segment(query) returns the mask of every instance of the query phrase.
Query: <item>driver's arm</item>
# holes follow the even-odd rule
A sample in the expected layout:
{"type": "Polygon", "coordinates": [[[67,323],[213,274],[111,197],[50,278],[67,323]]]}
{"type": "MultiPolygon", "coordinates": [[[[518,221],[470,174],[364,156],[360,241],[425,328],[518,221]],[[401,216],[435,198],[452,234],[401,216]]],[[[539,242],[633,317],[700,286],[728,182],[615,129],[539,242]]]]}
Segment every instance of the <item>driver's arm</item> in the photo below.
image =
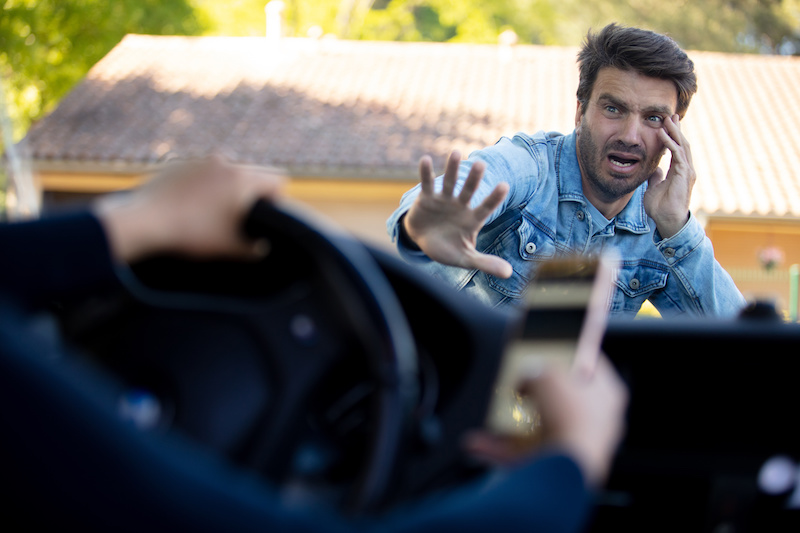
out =
{"type": "Polygon", "coordinates": [[[257,255],[261,249],[260,243],[247,241],[241,229],[243,220],[257,199],[272,199],[280,194],[284,180],[282,176],[253,168],[231,165],[217,156],[201,160],[169,165],[144,185],[132,191],[106,196],[97,201],[91,213],[77,212],[32,221],[0,225],[0,296],[28,309],[38,308],[54,300],[114,281],[113,263],[129,263],[148,255],[167,251],[199,258],[214,256],[245,258],[257,255]]]}
{"type": "Polygon", "coordinates": [[[519,439],[497,437],[481,432],[471,435],[466,444],[469,452],[500,467],[498,476],[482,486],[474,486],[413,510],[407,509],[400,513],[392,531],[515,531],[520,530],[543,531],[580,531],[591,509],[591,492],[603,484],[624,428],[624,411],[627,405],[628,391],[606,357],[600,357],[591,375],[581,370],[570,374],[548,370],[536,378],[525,380],[522,389],[533,397],[542,419],[543,437],[530,447],[520,446],[519,439]]]}

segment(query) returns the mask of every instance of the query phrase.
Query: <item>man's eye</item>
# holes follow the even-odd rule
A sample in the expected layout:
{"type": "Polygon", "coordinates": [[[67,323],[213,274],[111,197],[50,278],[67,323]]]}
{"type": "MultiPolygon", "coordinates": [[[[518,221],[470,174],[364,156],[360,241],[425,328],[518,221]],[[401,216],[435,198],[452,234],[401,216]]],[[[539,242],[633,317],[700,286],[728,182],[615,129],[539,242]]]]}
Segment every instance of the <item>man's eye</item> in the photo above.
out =
{"type": "Polygon", "coordinates": [[[609,113],[617,113],[618,111],[618,110],[615,106],[607,105],[606,107],[605,105],[605,110],[609,113]]]}
{"type": "Polygon", "coordinates": [[[648,117],[648,121],[654,122],[659,124],[663,122],[663,117],[661,116],[656,115],[648,117]]]}

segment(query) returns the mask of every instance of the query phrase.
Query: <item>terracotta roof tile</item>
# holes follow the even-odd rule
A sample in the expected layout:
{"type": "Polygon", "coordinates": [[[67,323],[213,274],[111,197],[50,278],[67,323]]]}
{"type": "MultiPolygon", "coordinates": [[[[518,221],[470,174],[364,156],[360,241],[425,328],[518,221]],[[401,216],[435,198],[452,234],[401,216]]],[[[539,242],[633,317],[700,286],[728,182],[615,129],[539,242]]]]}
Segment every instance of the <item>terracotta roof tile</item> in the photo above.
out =
{"type": "MultiPolygon", "coordinates": [[[[414,43],[213,37],[194,38],[129,35],[98,63],[52,114],[32,128],[27,138],[35,160],[57,162],[151,164],[171,155],[196,156],[217,149],[242,162],[283,167],[293,174],[416,179],[417,160],[425,153],[433,154],[438,169],[452,148],[467,152],[494,143],[500,136],[541,129],[568,132],[573,128],[577,77],[576,48],[426,43],[414,43]]],[[[697,66],[700,89],[682,125],[691,145],[698,176],[692,206],[698,213],[800,217],[800,106],[800,59],[691,52],[697,66]]]]}
{"type": "Polygon", "coordinates": [[[692,152],[698,175],[694,201],[696,207],[709,213],[739,215],[800,216],[800,111],[796,104],[800,95],[800,61],[796,58],[772,56],[732,55],[696,52],[691,54],[697,65],[699,90],[684,121],[685,131],[692,144],[692,152]]]}

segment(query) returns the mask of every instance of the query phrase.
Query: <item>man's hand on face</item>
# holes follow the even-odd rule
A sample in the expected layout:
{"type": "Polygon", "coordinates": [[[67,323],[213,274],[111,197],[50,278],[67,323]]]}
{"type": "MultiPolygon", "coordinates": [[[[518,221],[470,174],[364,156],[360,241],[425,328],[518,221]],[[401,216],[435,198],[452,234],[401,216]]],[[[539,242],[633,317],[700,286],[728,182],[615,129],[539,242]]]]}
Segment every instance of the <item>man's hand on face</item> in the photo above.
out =
{"type": "Polygon", "coordinates": [[[644,198],[644,204],[646,212],[656,223],[659,232],[663,238],[668,238],[676,234],[687,223],[689,216],[689,206],[692,189],[696,179],[696,175],[693,165],[690,146],[680,129],[680,120],[678,114],[664,119],[664,126],[658,133],[660,139],[672,155],[670,167],[665,178],[661,169],[657,169],[648,180],[648,189],[644,198]]]}
{"type": "Polygon", "coordinates": [[[482,178],[485,167],[482,162],[474,162],[460,192],[456,197],[454,191],[461,159],[459,152],[453,152],[448,159],[441,192],[436,192],[434,188],[435,177],[430,157],[424,156],[420,162],[421,191],[402,221],[406,233],[427,256],[440,263],[471,269],[477,269],[501,278],[509,278],[512,272],[511,264],[497,256],[481,253],[476,250],[477,235],[487,218],[502,202],[508,192],[508,185],[504,183],[498,185],[484,201],[473,209],[469,203],[482,178]]]}

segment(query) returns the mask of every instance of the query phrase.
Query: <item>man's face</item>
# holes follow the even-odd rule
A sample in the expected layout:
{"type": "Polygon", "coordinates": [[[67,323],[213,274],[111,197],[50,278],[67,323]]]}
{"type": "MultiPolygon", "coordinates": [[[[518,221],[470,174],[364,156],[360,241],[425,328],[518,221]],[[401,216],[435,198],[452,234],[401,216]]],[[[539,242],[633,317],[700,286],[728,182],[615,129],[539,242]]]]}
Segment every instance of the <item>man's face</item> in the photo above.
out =
{"type": "Polygon", "coordinates": [[[674,114],[677,104],[677,90],[671,81],[648,77],[636,72],[607,67],[599,71],[589,100],[584,111],[579,103],[576,115],[577,153],[582,175],[584,194],[603,214],[614,216],[624,207],[634,190],[645,181],[657,168],[666,148],[658,137],[658,130],[663,128],[664,120],[674,114]]]}

